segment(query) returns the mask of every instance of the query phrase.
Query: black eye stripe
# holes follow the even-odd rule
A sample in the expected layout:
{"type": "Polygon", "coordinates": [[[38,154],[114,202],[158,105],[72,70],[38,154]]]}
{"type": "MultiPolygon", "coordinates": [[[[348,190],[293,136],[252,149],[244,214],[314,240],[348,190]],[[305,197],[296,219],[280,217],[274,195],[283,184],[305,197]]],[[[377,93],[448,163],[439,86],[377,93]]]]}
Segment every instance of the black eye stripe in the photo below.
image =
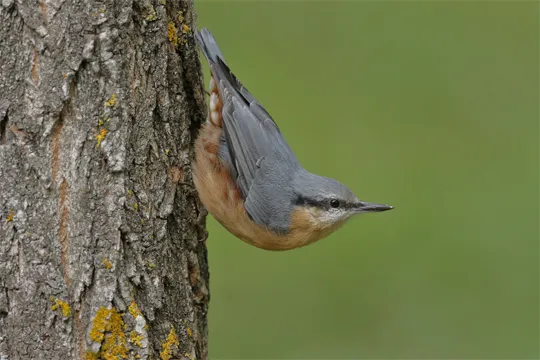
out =
{"type": "Polygon", "coordinates": [[[334,208],[351,209],[354,205],[351,203],[349,203],[342,200],[335,199],[331,199],[318,200],[311,198],[298,195],[294,203],[294,205],[298,206],[315,207],[327,210],[334,208]],[[338,207],[333,207],[331,203],[334,200],[339,202],[338,207]]]}

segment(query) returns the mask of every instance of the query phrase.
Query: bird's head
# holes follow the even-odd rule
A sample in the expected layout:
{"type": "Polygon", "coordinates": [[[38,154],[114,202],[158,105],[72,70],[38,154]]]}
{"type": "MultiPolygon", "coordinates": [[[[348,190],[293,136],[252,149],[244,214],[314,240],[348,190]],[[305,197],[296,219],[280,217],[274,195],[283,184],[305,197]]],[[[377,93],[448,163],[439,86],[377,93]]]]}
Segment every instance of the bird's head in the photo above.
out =
{"type": "Polygon", "coordinates": [[[309,173],[305,173],[300,175],[294,182],[294,186],[297,197],[295,205],[303,210],[309,217],[313,224],[322,229],[329,228],[335,229],[336,228],[354,215],[365,213],[386,211],[392,209],[392,206],[367,202],[358,199],[348,187],[336,180],[309,173]]]}

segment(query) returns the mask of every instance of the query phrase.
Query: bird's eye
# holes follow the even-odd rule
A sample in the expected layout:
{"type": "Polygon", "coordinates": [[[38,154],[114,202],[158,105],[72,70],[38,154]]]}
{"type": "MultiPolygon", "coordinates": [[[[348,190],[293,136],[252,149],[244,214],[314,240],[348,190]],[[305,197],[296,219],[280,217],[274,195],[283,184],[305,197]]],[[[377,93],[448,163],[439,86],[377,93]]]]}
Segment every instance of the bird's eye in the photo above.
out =
{"type": "Polygon", "coordinates": [[[340,202],[336,199],[332,199],[330,202],[331,207],[334,208],[338,208],[340,204],[340,202]]]}

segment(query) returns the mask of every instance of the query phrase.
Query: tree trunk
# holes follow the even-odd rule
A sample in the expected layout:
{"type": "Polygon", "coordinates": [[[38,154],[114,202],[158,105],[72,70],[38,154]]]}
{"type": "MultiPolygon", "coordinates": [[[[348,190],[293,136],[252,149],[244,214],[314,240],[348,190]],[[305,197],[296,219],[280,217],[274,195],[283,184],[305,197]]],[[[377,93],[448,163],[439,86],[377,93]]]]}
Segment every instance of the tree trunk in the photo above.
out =
{"type": "Polygon", "coordinates": [[[194,17],[192,3],[167,0],[70,0],[0,0],[0,359],[207,359],[208,266],[204,241],[204,217],[191,181],[190,163],[193,155],[193,139],[204,116],[204,89],[201,82],[201,69],[193,37],[194,17]]]}

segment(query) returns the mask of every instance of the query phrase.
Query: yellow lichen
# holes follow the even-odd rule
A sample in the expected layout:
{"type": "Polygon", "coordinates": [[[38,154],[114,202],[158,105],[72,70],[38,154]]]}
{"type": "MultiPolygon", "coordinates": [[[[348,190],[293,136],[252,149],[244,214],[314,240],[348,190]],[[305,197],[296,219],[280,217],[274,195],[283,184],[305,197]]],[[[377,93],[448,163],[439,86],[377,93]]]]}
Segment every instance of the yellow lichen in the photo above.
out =
{"type": "Polygon", "coordinates": [[[126,336],[124,332],[125,328],[125,324],[121,316],[115,308],[109,309],[102,306],[97,311],[93,321],[93,325],[89,335],[91,340],[102,344],[98,357],[107,360],[115,360],[127,358],[128,349],[126,336]]]}
{"type": "Polygon", "coordinates": [[[188,336],[188,337],[192,338],[193,336],[192,329],[191,331],[190,327],[187,327],[186,331],[188,336]]]}
{"type": "Polygon", "coordinates": [[[93,321],[93,325],[89,335],[91,340],[95,342],[101,343],[104,338],[104,334],[107,329],[109,321],[109,317],[111,312],[112,311],[102,306],[97,311],[93,321]]]}
{"type": "Polygon", "coordinates": [[[103,264],[105,268],[109,270],[112,269],[113,266],[109,259],[105,258],[102,261],[102,266],[103,264]]]}
{"type": "Polygon", "coordinates": [[[185,353],[184,356],[191,360],[194,360],[194,357],[189,353],[185,353]]]}
{"type": "Polygon", "coordinates": [[[184,20],[183,12],[182,11],[178,11],[178,20],[181,24],[184,20]]]}
{"type": "Polygon", "coordinates": [[[168,38],[171,43],[175,47],[179,46],[178,45],[178,38],[177,29],[173,21],[170,21],[168,24],[168,38]]]}
{"type": "Polygon", "coordinates": [[[68,303],[60,299],[51,297],[51,301],[55,302],[54,303],[51,307],[52,312],[58,310],[56,309],[61,309],[62,313],[62,315],[66,318],[67,318],[71,316],[71,308],[68,303]]]}
{"type": "Polygon", "coordinates": [[[100,147],[102,142],[108,133],[107,129],[103,128],[101,128],[100,132],[95,137],[97,141],[96,148],[98,148],[100,147]]]}
{"type": "Polygon", "coordinates": [[[170,360],[172,357],[173,348],[174,346],[178,347],[179,346],[179,342],[174,326],[171,326],[171,329],[168,335],[166,340],[162,343],[162,351],[160,352],[160,356],[162,360],[170,360]]]}
{"type": "Polygon", "coordinates": [[[140,315],[141,315],[141,312],[138,306],[135,302],[136,301],[132,301],[128,308],[129,313],[135,318],[140,315]]]}
{"type": "Polygon", "coordinates": [[[105,102],[105,106],[109,107],[113,107],[116,103],[118,99],[117,100],[117,95],[114,93],[113,93],[110,99],[105,102]]]}
{"type": "Polygon", "coordinates": [[[99,353],[94,352],[90,351],[86,351],[84,360],[98,360],[99,358],[99,353]]]}
{"type": "Polygon", "coordinates": [[[130,332],[130,342],[138,346],[138,347],[142,347],[142,342],[141,342],[144,338],[144,336],[140,334],[139,334],[134,330],[130,332]]]}
{"type": "Polygon", "coordinates": [[[133,206],[136,211],[139,211],[139,204],[138,203],[134,203],[133,206]]]}
{"type": "Polygon", "coordinates": [[[15,213],[13,210],[11,210],[8,215],[7,218],[7,222],[9,222],[13,221],[15,213]]]}
{"type": "Polygon", "coordinates": [[[188,25],[184,24],[183,23],[182,30],[182,31],[184,34],[188,33],[191,29],[188,25]]]}

